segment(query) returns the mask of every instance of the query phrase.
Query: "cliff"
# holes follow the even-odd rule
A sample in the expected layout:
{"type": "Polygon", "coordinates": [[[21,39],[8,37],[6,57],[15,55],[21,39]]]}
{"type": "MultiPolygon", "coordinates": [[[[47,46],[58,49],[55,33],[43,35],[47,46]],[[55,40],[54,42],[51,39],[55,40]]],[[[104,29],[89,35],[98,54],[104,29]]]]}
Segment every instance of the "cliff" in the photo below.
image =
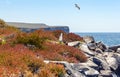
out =
{"type": "Polygon", "coordinates": [[[22,31],[25,32],[32,32],[39,29],[50,30],[50,31],[57,30],[62,30],[67,33],[69,33],[69,27],[67,26],[51,26],[41,23],[27,23],[13,22],[6,22],[7,24],[18,28],[22,31]]]}

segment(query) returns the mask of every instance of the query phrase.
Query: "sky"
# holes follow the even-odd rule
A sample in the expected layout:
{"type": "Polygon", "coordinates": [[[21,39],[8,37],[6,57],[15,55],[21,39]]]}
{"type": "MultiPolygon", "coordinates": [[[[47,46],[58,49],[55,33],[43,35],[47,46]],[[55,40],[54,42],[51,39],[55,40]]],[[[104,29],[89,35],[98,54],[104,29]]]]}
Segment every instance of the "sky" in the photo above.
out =
{"type": "Polygon", "coordinates": [[[69,26],[70,30],[70,32],[120,32],[120,0],[0,0],[0,18],[7,22],[18,22],[37,23],[44,23],[51,26],[69,26]],[[80,10],[77,9],[74,4],[78,4],[80,6],[80,10]]]}

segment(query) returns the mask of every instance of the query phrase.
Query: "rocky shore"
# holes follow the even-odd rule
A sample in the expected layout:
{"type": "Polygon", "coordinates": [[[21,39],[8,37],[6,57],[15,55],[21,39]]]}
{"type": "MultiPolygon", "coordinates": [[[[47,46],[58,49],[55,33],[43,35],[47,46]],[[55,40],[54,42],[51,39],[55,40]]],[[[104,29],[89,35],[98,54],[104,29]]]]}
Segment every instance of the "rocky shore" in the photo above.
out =
{"type": "Polygon", "coordinates": [[[65,68],[66,72],[66,73],[65,77],[120,77],[120,46],[113,46],[109,47],[104,44],[101,42],[96,42],[92,36],[85,36],[84,38],[83,36],[84,42],[80,43],[82,42],[77,41],[73,42],[69,42],[68,44],[69,46],[73,46],[78,48],[84,52],[88,58],[88,61],[83,63],[70,63],[63,61],[45,61],[43,62],[48,63],[50,62],[63,64],[65,68]]]}

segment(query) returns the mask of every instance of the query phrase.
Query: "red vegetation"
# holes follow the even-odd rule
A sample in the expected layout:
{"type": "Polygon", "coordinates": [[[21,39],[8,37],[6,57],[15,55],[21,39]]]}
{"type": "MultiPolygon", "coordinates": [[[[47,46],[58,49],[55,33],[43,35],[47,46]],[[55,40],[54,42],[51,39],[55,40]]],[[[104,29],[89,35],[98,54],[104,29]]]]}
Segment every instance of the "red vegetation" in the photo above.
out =
{"type": "Polygon", "coordinates": [[[14,47],[12,47],[8,45],[4,45],[0,47],[0,69],[4,69],[5,70],[1,72],[1,75],[6,74],[6,75],[13,74],[17,74],[21,72],[25,72],[27,70],[32,70],[30,71],[34,70],[35,67],[40,68],[38,67],[43,67],[44,64],[42,59],[37,59],[33,52],[32,53],[29,49],[22,45],[17,45],[14,47]],[[31,66],[32,64],[32,68],[31,66]]]}
{"type": "Polygon", "coordinates": [[[62,75],[65,73],[64,69],[62,65],[50,64],[45,65],[43,61],[44,59],[51,60],[63,61],[74,62],[84,62],[88,59],[87,58],[83,53],[83,52],[76,48],[68,46],[64,44],[57,44],[58,40],[60,34],[63,33],[63,40],[64,42],[77,41],[83,41],[81,37],[73,33],[68,33],[68,34],[62,31],[48,31],[38,30],[34,32],[30,33],[24,33],[17,30],[16,28],[7,26],[6,25],[3,21],[0,21],[0,36],[3,36],[4,40],[5,38],[6,43],[0,45],[0,77],[20,77],[17,75],[25,74],[27,75],[29,71],[32,74],[24,77],[33,77],[33,75],[35,72],[35,70],[41,70],[37,75],[36,77],[57,77],[62,75]],[[33,49],[30,48],[33,47],[33,49]],[[15,35],[10,35],[13,34],[15,35]]]}
{"type": "Polygon", "coordinates": [[[51,64],[47,64],[41,71],[42,72],[39,72],[38,76],[41,77],[64,77],[62,76],[66,73],[65,72],[63,65],[50,63],[51,64]]]}
{"type": "Polygon", "coordinates": [[[68,33],[68,34],[63,31],[59,30],[55,30],[57,31],[53,31],[54,36],[58,39],[61,33],[63,33],[63,41],[65,42],[78,41],[83,41],[83,38],[78,35],[77,35],[73,33],[68,33]]]}
{"type": "Polygon", "coordinates": [[[57,38],[53,35],[52,31],[45,31],[41,29],[39,30],[38,30],[32,33],[38,34],[40,38],[44,38],[50,40],[57,40],[57,38]]]}
{"type": "Polygon", "coordinates": [[[44,43],[45,48],[44,51],[38,51],[39,53],[40,54],[46,59],[54,60],[61,61],[76,62],[83,62],[87,60],[87,58],[83,53],[83,52],[76,48],[65,45],[55,44],[49,42],[45,42],[47,43],[44,43]]]}

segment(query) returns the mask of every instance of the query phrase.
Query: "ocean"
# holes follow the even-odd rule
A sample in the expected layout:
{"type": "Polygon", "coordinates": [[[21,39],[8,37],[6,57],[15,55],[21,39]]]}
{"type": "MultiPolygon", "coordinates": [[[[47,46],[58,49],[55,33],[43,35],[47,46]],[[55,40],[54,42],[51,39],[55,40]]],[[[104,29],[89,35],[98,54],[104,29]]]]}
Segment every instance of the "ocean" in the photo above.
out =
{"type": "Polygon", "coordinates": [[[120,33],[75,33],[81,36],[93,36],[96,42],[102,41],[105,45],[110,46],[116,45],[120,45],[120,33]]]}

